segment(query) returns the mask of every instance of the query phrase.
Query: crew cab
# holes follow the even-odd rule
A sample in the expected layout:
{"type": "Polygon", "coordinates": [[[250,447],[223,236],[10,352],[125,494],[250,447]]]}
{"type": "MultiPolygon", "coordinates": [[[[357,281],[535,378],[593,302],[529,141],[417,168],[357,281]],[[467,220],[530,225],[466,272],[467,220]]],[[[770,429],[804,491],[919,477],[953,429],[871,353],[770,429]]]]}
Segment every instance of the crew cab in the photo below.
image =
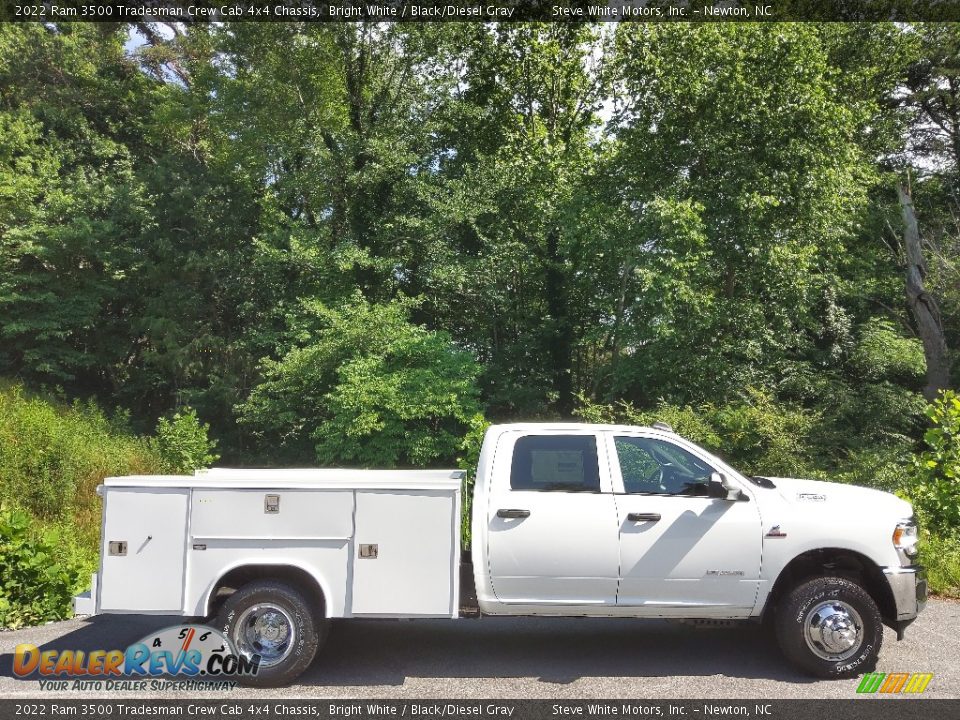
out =
{"type": "Polygon", "coordinates": [[[600,616],[769,622],[788,661],[819,677],[850,677],[874,668],[886,623],[901,637],[926,603],[926,580],[915,560],[918,533],[910,504],[891,494],[850,485],[783,478],[746,476],[660,422],[651,427],[550,423],[493,425],[486,432],[473,485],[470,551],[461,553],[461,507],[465,473],[454,470],[205,470],[190,476],[138,476],[107,479],[99,490],[104,498],[101,563],[90,593],[76,599],[76,613],[156,613],[205,618],[231,640],[239,652],[260,657],[260,673],[247,681],[265,686],[289,683],[311,663],[333,618],[403,618],[496,615],[600,616]]]}

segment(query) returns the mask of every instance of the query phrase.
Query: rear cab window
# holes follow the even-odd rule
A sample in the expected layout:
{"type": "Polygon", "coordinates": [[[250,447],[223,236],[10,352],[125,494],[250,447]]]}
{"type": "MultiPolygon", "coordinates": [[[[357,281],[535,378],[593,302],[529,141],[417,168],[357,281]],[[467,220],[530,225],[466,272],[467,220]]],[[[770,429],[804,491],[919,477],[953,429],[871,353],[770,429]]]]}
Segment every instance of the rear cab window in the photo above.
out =
{"type": "Polygon", "coordinates": [[[511,490],[557,492],[600,492],[600,477],[596,437],[592,435],[529,435],[517,439],[513,452],[510,477],[511,490]]]}

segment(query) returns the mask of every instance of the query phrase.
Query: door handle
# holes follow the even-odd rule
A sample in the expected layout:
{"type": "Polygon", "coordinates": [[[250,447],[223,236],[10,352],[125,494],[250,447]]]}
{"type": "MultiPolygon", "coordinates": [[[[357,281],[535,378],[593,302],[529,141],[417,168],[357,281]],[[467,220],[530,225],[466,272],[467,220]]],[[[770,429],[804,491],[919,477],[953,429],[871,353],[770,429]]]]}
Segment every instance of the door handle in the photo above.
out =
{"type": "Polygon", "coordinates": [[[656,522],[661,519],[661,513],[629,513],[627,516],[627,520],[632,522],[649,521],[656,522]]]}
{"type": "Polygon", "coordinates": [[[525,518],[530,516],[530,511],[522,509],[501,509],[497,511],[497,517],[504,518],[525,518]]]}

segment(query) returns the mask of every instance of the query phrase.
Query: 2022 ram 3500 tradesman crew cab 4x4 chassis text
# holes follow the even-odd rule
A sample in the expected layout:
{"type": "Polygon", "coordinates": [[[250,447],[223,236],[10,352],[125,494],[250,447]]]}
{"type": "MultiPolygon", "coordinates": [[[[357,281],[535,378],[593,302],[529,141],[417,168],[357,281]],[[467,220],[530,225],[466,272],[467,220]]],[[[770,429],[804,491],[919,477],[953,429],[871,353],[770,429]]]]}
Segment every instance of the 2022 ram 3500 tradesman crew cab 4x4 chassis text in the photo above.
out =
{"type": "MultiPolygon", "coordinates": [[[[480,612],[492,615],[546,615],[771,620],[786,658],[804,670],[820,677],[849,677],[872,668],[880,650],[883,622],[901,634],[926,603],[926,581],[915,563],[917,535],[910,504],[888,493],[853,486],[791,479],[747,477],[665,426],[641,427],[557,423],[490,426],[485,436],[476,474],[472,508],[472,574],[480,612]]],[[[104,498],[101,563],[90,593],[77,599],[77,613],[155,613],[211,618],[241,653],[260,655],[260,672],[248,682],[267,686],[290,682],[312,662],[331,618],[460,617],[460,519],[462,472],[452,471],[212,469],[192,475],[108,478],[100,490],[104,498]]]]}

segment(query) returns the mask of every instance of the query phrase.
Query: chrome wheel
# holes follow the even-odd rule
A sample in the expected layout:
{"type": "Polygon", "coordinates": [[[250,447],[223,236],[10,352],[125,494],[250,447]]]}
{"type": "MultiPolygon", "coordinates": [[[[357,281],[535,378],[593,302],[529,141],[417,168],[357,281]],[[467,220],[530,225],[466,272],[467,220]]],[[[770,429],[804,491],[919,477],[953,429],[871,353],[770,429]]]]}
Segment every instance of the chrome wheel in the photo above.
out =
{"type": "Polygon", "coordinates": [[[261,656],[260,667],[270,667],[283,661],[291,652],[295,646],[296,636],[295,624],[289,612],[279,605],[272,603],[258,603],[244,610],[236,622],[234,637],[238,651],[247,656],[257,655],[261,656]]]}
{"type": "Polygon", "coordinates": [[[863,641],[863,621],[857,610],[847,603],[839,600],[820,602],[808,612],[804,620],[804,637],[809,648],[816,656],[829,661],[843,661],[857,653],[863,641]]]}

